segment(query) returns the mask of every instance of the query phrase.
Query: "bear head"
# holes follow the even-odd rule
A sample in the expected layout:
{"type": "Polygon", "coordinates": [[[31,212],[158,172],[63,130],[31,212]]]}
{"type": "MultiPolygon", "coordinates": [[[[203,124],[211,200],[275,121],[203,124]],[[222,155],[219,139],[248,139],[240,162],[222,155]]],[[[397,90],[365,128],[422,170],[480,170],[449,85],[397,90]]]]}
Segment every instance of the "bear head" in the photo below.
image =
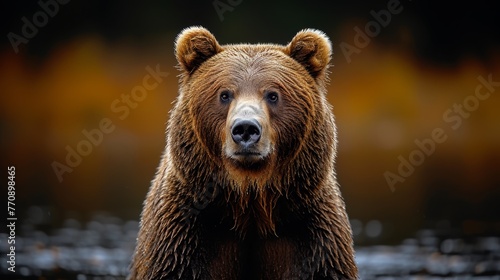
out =
{"type": "MultiPolygon", "coordinates": [[[[175,52],[181,73],[178,104],[182,104],[181,127],[187,131],[179,132],[179,137],[184,137],[181,144],[195,149],[199,146],[203,151],[193,153],[206,155],[201,161],[209,160],[211,165],[220,170],[224,170],[226,177],[240,187],[251,185],[264,186],[278,174],[284,174],[283,170],[294,160],[301,151],[306,141],[312,146],[316,142],[307,140],[311,136],[313,130],[325,130],[325,133],[316,131],[315,135],[330,137],[327,146],[335,147],[334,127],[325,127],[333,124],[333,119],[326,122],[313,123],[320,116],[330,116],[329,106],[325,100],[329,64],[332,50],[330,41],[323,32],[311,29],[306,29],[296,34],[288,45],[250,44],[220,45],[209,31],[201,27],[191,27],[182,31],[176,39],[175,52]]],[[[321,153],[325,149],[319,149],[316,153],[321,153]]],[[[181,162],[184,155],[178,155],[181,162]]]]}

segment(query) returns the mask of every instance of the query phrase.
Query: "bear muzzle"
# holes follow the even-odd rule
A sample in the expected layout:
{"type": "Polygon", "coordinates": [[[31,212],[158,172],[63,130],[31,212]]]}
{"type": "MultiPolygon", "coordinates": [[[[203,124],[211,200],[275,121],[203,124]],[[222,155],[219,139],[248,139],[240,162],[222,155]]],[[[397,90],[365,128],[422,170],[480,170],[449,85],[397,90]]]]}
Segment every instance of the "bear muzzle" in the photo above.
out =
{"type": "Polygon", "coordinates": [[[250,95],[244,96],[240,96],[234,100],[234,103],[228,113],[228,119],[226,128],[224,150],[226,156],[232,160],[230,161],[239,168],[246,169],[253,169],[264,164],[269,158],[271,151],[271,142],[269,130],[269,119],[265,111],[262,107],[260,100],[250,95]]]}
{"type": "Polygon", "coordinates": [[[228,128],[229,136],[226,141],[225,152],[228,157],[240,163],[249,164],[265,161],[269,155],[270,151],[270,145],[269,140],[266,136],[267,133],[258,119],[250,117],[243,117],[239,118],[236,118],[228,128]]]}
{"type": "Polygon", "coordinates": [[[232,158],[240,162],[244,162],[249,163],[263,160],[268,153],[265,143],[261,143],[261,137],[263,133],[262,125],[260,123],[257,119],[249,117],[243,118],[236,118],[230,127],[230,132],[232,143],[230,143],[230,154],[232,158]]]}

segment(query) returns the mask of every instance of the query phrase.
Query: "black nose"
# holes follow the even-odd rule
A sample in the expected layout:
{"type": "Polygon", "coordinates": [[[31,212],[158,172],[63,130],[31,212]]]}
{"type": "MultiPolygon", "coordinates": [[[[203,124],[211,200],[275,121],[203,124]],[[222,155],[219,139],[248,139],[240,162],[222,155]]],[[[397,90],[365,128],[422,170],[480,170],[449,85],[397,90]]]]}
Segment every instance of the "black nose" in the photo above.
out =
{"type": "Polygon", "coordinates": [[[232,126],[231,131],[232,138],[236,143],[247,146],[258,142],[260,138],[261,134],[261,126],[256,120],[252,119],[248,119],[240,120],[242,119],[237,119],[232,126]]]}

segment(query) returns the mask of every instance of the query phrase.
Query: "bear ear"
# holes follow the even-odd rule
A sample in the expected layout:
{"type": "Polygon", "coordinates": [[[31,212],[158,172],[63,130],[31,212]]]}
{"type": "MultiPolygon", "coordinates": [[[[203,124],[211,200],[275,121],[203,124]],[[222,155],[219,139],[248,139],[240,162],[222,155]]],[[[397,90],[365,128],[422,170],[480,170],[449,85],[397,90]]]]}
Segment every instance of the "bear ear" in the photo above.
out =
{"type": "Polygon", "coordinates": [[[176,57],[181,69],[188,73],[191,73],[199,67],[205,61],[222,50],[222,48],[212,34],[206,29],[202,27],[190,27],[183,30],[177,37],[175,45],[175,51],[176,57]]]}
{"type": "Polygon", "coordinates": [[[331,60],[332,48],[329,38],[321,31],[312,29],[306,29],[297,33],[290,43],[286,47],[285,52],[291,57],[304,66],[311,76],[317,80],[324,77],[327,72],[330,60],[331,60]]]}

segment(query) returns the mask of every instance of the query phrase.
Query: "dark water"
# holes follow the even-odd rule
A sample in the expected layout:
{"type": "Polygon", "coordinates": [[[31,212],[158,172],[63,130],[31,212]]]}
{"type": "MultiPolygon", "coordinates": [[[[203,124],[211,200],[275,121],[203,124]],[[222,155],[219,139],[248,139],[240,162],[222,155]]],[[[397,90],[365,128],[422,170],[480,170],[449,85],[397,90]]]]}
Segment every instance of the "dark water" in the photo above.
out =
{"type": "MultiPolygon", "coordinates": [[[[0,279],[59,279],[98,280],[125,279],[137,235],[138,221],[123,221],[117,218],[101,215],[84,225],[73,219],[66,220],[63,226],[50,234],[34,229],[24,236],[16,236],[16,261],[15,272],[8,271],[9,264],[5,260],[10,245],[5,242],[1,242],[2,257],[0,279]]],[[[382,246],[356,247],[356,259],[359,267],[361,279],[500,279],[500,236],[485,236],[473,238],[451,238],[437,234],[430,230],[422,230],[412,238],[404,240],[399,246],[382,246]]],[[[8,240],[8,234],[1,233],[0,240],[8,240]]]]}

